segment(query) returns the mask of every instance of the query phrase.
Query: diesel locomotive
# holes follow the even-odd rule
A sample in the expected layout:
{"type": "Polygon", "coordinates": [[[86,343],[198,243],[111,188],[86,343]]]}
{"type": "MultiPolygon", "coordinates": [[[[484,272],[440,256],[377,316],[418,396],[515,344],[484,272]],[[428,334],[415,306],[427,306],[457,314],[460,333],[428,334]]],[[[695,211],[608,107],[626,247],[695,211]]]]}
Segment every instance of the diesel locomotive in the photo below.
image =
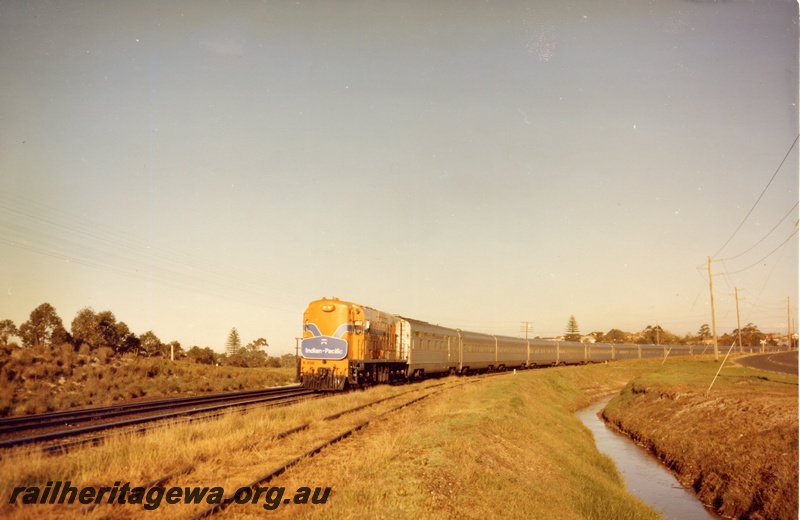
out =
{"type": "MultiPolygon", "coordinates": [[[[428,376],[519,369],[562,364],[576,364],[614,360],[665,356],[669,352],[666,346],[569,342],[508,337],[466,331],[439,326],[333,298],[324,298],[310,303],[303,316],[303,338],[300,344],[300,378],[302,386],[314,390],[335,391],[381,383],[399,383],[428,376]]],[[[670,355],[692,355],[696,347],[680,345],[669,346],[670,355]]]]}

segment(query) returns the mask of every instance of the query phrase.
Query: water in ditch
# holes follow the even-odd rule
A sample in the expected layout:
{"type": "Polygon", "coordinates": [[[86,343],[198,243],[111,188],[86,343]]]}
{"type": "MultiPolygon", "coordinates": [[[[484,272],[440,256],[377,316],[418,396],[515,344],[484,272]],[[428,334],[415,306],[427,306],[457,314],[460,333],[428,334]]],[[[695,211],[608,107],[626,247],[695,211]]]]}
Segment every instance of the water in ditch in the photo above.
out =
{"type": "Polygon", "coordinates": [[[612,458],[623,477],[629,492],[653,508],[665,519],[686,520],[716,519],[721,518],[705,508],[692,492],[684,488],[673,475],[644,449],[622,434],[611,429],[597,415],[612,398],[608,398],[581,410],[575,414],[593,433],[598,450],[612,458]]]}

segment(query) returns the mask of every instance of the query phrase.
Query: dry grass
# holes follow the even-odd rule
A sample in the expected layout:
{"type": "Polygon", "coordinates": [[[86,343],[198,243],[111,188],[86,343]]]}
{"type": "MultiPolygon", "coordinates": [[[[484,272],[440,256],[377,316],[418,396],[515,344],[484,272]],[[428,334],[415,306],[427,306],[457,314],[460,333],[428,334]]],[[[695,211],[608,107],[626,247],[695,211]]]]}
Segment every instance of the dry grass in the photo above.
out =
{"type": "Polygon", "coordinates": [[[797,377],[758,371],[733,365],[725,367],[709,395],[706,391],[719,365],[710,360],[665,365],[657,371],[634,380],[604,411],[605,418],[645,445],[672,469],[683,483],[694,488],[700,499],[728,517],[745,518],[796,519],[798,515],[798,396],[797,377]]]}
{"type": "MultiPolygon", "coordinates": [[[[514,376],[503,376],[461,386],[371,426],[355,439],[289,473],[281,482],[290,491],[303,485],[333,487],[333,497],[326,506],[285,506],[272,513],[276,517],[369,518],[484,518],[501,516],[511,518],[657,518],[656,514],[628,494],[611,461],[597,452],[591,435],[570,412],[589,402],[583,388],[598,388],[598,382],[622,379],[623,367],[609,366],[570,368],[521,373],[514,376]]],[[[256,506],[238,506],[231,511],[235,518],[251,518],[262,513],[256,506]]],[[[599,384],[610,389],[613,382],[599,384]]]]}
{"type": "MultiPolygon", "coordinates": [[[[304,402],[288,407],[255,409],[245,414],[231,414],[218,419],[188,424],[177,424],[142,435],[118,435],[99,447],[78,449],[61,456],[46,456],[36,449],[24,447],[5,451],[0,464],[0,517],[66,517],[79,515],[82,507],[62,505],[8,506],[8,500],[15,486],[45,486],[46,482],[71,481],[73,486],[112,486],[115,481],[128,482],[136,486],[180,470],[190,465],[196,465],[196,469],[189,476],[170,482],[167,486],[223,486],[233,492],[240,484],[231,480],[231,470],[252,478],[264,472],[263,468],[247,470],[246,465],[259,464],[265,441],[276,434],[310,420],[319,423],[322,417],[397,391],[390,387],[382,387],[368,394],[363,392],[304,402]],[[250,445],[261,446],[261,452],[242,448],[250,445]]],[[[143,513],[141,506],[118,507],[105,504],[90,515],[100,518],[105,516],[136,518],[143,513]]],[[[188,513],[186,508],[161,506],[159,517],[172,515],[183,518],[188,513]]],[[[284,444],[274,453],[281,461],[292,447],[284,444]]]]}
{"type": "MultiPolygon", "coordinates": [[[[267,485],[284,487],[287,499],[301,486],[333,488],[325,505],[282,505],[273,511],[265,511],[263,498],[258,504],[232,505],[224,515],[239,518],[261,517],[384,518],[473,518],[501,516],[515,518],[658,518],[655,513],[628,494],[611,460],[597,452],[590,432],[571,413],[595,396],[617,390],[633,377],[654,369],[655,363],[649,361],[539,370],[483,379],[449,379],[458,385],[375,422],[346,440],[305,461],[267,485]]],[[[101,505],[85,516],[78,505],[7,505],[13,486],[44,486],[47,481],[70,480],[76,486],[110,486],[117,481],[138,485],[195,464],[194,472],[172,479],[166,486],[222,486],[228,494],[325,439],[385,409],[408,400],[439,382],[431,381],[419,386],[383,387],[303,403],[291,407],[264,410],[190,425],[179,425],[146,435],[120,437],[102,447],[82,449],[59,457],[46,457],[24,448],[5,453],[0,465],[0,516],[18,518],[36,517],[137,518],[147,514],[160,518],[186,518],[202,507],[163,504],[155,511],[145,511],[141,505],[101,505]],[[321,417],[385,396],[412,391],[389,402],[332,422],[322,422],[321,417]],[[272,435],[305,422],[312,424],[307,431],[279,441],[268,440],[272,435]]]]}

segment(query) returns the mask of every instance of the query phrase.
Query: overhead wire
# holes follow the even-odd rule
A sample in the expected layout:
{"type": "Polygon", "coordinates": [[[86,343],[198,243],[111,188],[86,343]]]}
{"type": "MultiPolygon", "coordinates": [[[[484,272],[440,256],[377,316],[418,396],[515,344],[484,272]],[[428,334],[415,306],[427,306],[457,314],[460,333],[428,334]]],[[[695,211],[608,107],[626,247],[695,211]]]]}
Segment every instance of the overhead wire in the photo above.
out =
{"type": "Polygon", "coordinates": [[[794,148],[800,138],[800,134],[799,132],[780,164],[767,184],[755,202],[742,221],[733,233],[717,252],[712,256],[716,258],[723,249],[727,246],[748,219],[756,207],[779,172],[794,148]]]}
{"type": "MultiPolygon", "coordinates": [[[[149,282],[190,292],[280,310],[285,309],[273,304],[275,297],[265,298],[265,291],[275,292],[275,288],[269,287],[256,276],[242,277],[231,275],[228,268],[220,267],[196,257],[191,261],[169,249],[165,249],[135,235],[115,229],[39,204],[35,201],[0,192],[0,243],[51,257],[149,282]]],[[[302,303],[298,298],[294,303],[302,303]]]]}
{"type": "Polygon", "coordinates": [[[732,260],[743,256],[751,251],[756,247],[774,232],[787,217],[791,215],[794,211],[800,204],[800,200],[794,204],[794,205],[778,222],[775,226],[758,241],[752,246],[746,250],[736,255],[722,259],[723,260],[732,260]]]}
{"type": "MultiPolygon", "coordinates": [[[[756,312],[765,310],[765,305],[760,302],[760,298],[779,263],[775,262],[764,280],[758,293],[753,301],[747,303],[749,304],[745,314],[744,323],[750,323],[753,316],[756,312]]],[[[782,255],[790,241],[798,234],[798,230],[795,228],[791,235],[783,242],[765,256],[753,264],[743,269],[736,271],[728,271],[727,267],[724,260],[722,261],[726,284],[729,280],[730,275],[740,273],[746,271],[755,267],[778,251],[782,255]]],[[[771,307],[772,312],[785,309],[785,307],[781,306],[779,307],[771,307]]],[[[764,317],[770,317],[770,313],[764,317]]],[[[734,282],[730,281],[731,285],[734,282]]]]}
{"type": "MultiPolygon", "coordinates": [[[[256,285],[265,285],[255,283],[262,278],[253,272],[247,279],[231,275],[229,267],[205,261],[195,256],[190,263],[181,255],[177,255],[174,251],[162,248],[157,245],[138,236],[105,226],[96,222],[88,222],[76,215],[65,212],[54,212],[48,207],[40,205],[35,201],[18,197],[26,205],[14,207],[12,199],[6,196],[5,205],[0,204],[0,211],[5,210],[25,216],[28,220],[42,223],[49,227],[48,231],[37,228],[24,230],[24,235],[17,234],[22,240],[30,240],[41,234],[46,234],[42,238],[47,243],[60,242],[60,250],[68,251],[71,244],[62,237],[69,235],[77,235],[89,239],[88,243],[76,244],[81,254],[91,247],[96,254],[108,254],[109,250],[101,248],[108,245],[113,252],[118,250],[167,262],[178,268],[187,268],[207,276],[220,277],[239,284],[256,285]],[[53,229],[66,231],[66,233],[57,232],[53,234],[53,229]],[[55,213],[54,217],[48,213],[55,213]]],[[[120,257],[116,252],[109,253],[126,261],[132,260],[129,256],[120,257]]],[[[15,218],[14,223],[20,226],[21,222],[15,218]]]]}
{"type": "MultiPolygon", "coordinates": [[[[756,300],[751,307],[751,313],[755,309],[755,305],[760,299],[761,295],[766,287],[766,286],[774,271],[777,266],[777,261],[773,266],[763,283],[761,288],[756,296],[756,300]]],[[[797,229],[796,227],[794,233],[782,245],[783,249],[782,249],[780,254],[782,255],[785,250],[786,245],[793,236],[797,235],[797,229]]]]}
{"type": "MultiPolygon", "coordinates": [[[[757,266],[779,251],[783,254],[788,244],[798,233],[796,223],[792,233],[776,247],[757,261],[747,267],[731,272],[725,262],[741,257],[752,251],[774,233],[786,219],[790,215],[797,209],[799,203],[795,203],[789,211],[778,221],[774,227],[751,246],[742,252],[730,257],[722,259],[716,258],[728,245],[746,223],[781,170],[800,139],[800,133],[798,133],[779,165],[753,205],[738,226],[731,235],[713,256],[708,258],[722,261],[723,273],[723,279],[731,292],[735,292],[730,287],[737,285],[730,279],[730,275],[741,273],[757,266]]],[[[751,303],[748,316],[754,312],[760,296],[778,265],[777,261],[772,267],[755,301],[751,303]]],[[[704,280],[705,284],[710,282],[700,273],[700,269],[705,270],[708,265],[704,263],[697,267],[698,272],[704,280]]],[[[718,292],[715,288],[714,293],[718,292]]]]}
{"type": "MultiPolygon", "coordinates": [[[[780,249],[786,246],[790,240],[798,234],[798,230],[796,228],[788,238],[769,253],[756,262],[749,266],[745,268],[734,271],[728,271],[726,268],[726,274],[737,274],[748,270],[755,267],[768,258],[780,249]]],[[[722,265],[725,265],[724,260],[722,265]]]]}

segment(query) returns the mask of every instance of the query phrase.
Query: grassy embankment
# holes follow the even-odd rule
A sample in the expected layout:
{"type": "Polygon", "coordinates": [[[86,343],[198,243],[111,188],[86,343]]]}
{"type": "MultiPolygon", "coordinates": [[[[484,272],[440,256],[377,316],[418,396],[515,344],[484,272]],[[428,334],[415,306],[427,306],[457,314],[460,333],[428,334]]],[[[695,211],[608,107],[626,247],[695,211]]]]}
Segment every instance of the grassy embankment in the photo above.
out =
{"type": "Polygon", "coordinates": [[[658,371],[635,378],[604,410],[605,418],[649,449],[675,472],[682,483],[693,488],[700,499],[727,517],[746,518],[797,519],[798,512],[798,376],[765,372],[730,364],[723,368],[710,393],[705,394],[720,364],[707,360],[665,364],[658,371]]]}
{"type": "Polygon", "coordinates": [[[32,414],[64,410],[75,407],[108,405],[121,402],[215,392],[255,389],[292,383],[296,374],[295,368],[247,368],[201,365],[186,361],[172,361],[162,358],[141,358],[134,356],[112,357],[103,352],[88,355],[78,354],[70,345],[58,348],[44,347],[17,349],[0,357],[0,416],[32,414]]]}
{"type": "MultiPolygon", "coordinates": [[[[268,485],[285,487],[288,496],[301,487],[333,487],[326,505],[283,505],[269,513],[259,504],[233,505],[225,514],[238,518],[271,516],[341,518],[484,518],[491,517],[589,519],[623,518],[637,519],[658,518],[656,514],[628,493],[611,460],[597,452],[591,433],[571,414],[597,396],[619,390],[634,377],[653,370],[658,362],[646,361],[528,371],[482,379],[458,379],[463,383],[375,422],[362,431],[295,467],[268,485]]],[[[166,486],[222,486],[229,493],[293,457],[323,439],[346,429],[346,424],[321,422],[323,416],[383,397],[438,383],[433,381],[411,387],[382,387],[273,410],[257,411],[189,425],[179,425],[142,436],[116,437],[106,445],[50,458],[22,448],[5,454],[0,461],[0,515],[6,517],[81,516],[80,506],[7,505],[13,486],[44,486],[47,481],[69,481],[79,486],[111,486],[116,480],[137,485],[196,463],[197,469],[189,476],[172,479],[166,486]],[[307,421],[313,425],[307,432],[279,441],[266,441],[271,435],[307,421]],[[244,451],[240,447],[257,443],[244,451]]],[[[145,511],[142,506],[102,504],[83,518],[136,518],[149,513],[152,517],[184,518],[200,507],[164,503],[155,511],[145,511]]],[[[412,397],[402,396],[397,403],[412,397]]]]}

